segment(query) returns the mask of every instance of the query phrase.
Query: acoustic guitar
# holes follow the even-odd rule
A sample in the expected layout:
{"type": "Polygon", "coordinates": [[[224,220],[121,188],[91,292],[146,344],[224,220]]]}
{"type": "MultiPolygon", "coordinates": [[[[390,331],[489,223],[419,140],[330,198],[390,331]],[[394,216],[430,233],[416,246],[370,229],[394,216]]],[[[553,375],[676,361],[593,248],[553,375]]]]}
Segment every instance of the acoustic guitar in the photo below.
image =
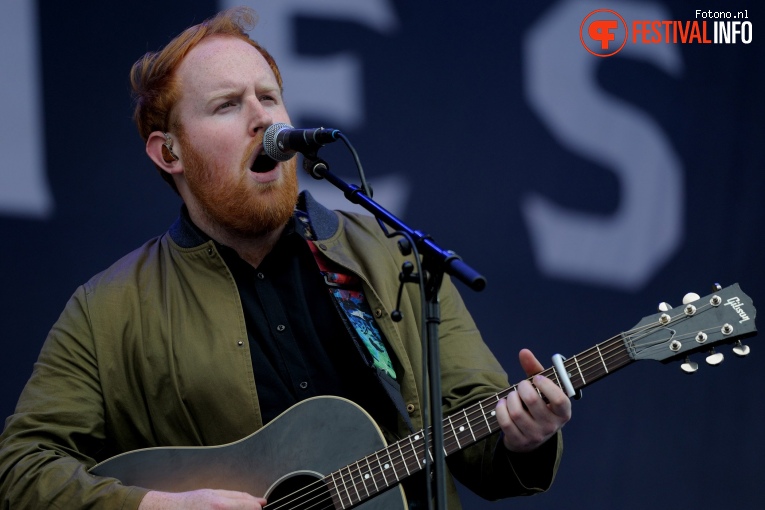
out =
{"type": "MultiPolygon", "coordinates": [[[[350,401],[335,397],[316,397],[298,403],[252,435],[230,444],[210,447],[159,447],[124,453],[96,465],[89,471],[94,475],[114,477],[126,484],[162,491],[178,492],[209,488],[241,491],[268,498],[267,510],[308,510],[360,508],[364,510],[405,510],[407,505],[399,482],[423,469],[426,461],[423,431],[416,432],[387,446],[379,428],[365,411],[350,401]]],[[[636,361],[650,359],[665,362],[684,359],[681,368],[690,374],[698,367],[688,356],[697,351],[708,350],[707,363],[721,363],[723,355],[713,349],[720,344],[734,344],[733,352],[740,356],[748,354],[749,348],[740,341],[756,334],[756,311],[750,298],[735,284],[701,298],[695,295],[681,307],[660,306],[660,312],[644,318],[632,328],[560,363],[566,374],[553,367],[541,372],[564,389],[578,391],[636,361]]],[[[499,430],[494,410],[498,401],[517,388],[513,386],[445,418],[442,422],[446,455],[452,454],[499,430]]]]}

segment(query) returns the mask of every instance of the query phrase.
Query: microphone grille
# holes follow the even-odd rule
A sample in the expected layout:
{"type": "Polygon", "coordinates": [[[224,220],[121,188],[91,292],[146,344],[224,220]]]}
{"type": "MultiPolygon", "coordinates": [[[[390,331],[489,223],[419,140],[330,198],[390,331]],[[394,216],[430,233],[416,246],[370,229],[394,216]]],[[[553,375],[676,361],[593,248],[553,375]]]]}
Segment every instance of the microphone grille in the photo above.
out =
{"type": "Polygon", "coordinates": [[[264,133],[263,146],[266,155],[277,161],[286,161],[292,158],[295,154],[282,151],[278,146],[277,141],[277,137],[278,133],[285,129],[293,129],[293,127],[285,123],[275,123],[268,127],[264,133]]]}

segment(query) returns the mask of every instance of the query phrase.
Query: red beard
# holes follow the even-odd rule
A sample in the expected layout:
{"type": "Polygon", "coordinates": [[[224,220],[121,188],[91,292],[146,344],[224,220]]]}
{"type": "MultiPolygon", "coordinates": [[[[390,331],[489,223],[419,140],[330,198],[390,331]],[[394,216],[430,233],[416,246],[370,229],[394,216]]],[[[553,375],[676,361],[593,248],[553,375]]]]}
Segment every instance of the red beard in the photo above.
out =
{"type": "Polygon", "coordinates": [[[285,225],[293,213],[298,195],[298,185],[296,171],[296,158],[282,163],[282,175],[280,179],[266,183],[254,183],[244,169],[255,148],[260,145],[260,140],[255,139],[244,155],[240,165],[241,173],[239,179],[229,177],[230,169],[222,168],[213,161],[207,161],[203,155],[195,149],[181,129],[178,138],[183,151],[184,174],[190,191],[197,201],[207,219],[228,232],[241,238],[261,237],[285,225]]]}

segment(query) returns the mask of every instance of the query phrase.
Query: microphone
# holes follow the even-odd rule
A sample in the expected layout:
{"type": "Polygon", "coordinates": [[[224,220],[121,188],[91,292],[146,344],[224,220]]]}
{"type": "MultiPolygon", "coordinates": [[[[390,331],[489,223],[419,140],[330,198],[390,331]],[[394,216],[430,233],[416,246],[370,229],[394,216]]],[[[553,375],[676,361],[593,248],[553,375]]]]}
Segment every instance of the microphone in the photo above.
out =
{"type": "Polygon", "coordinates": [[[301,129],[296,129],[285,123],[277,123],[268,127],[264,133],[263,146],[266,155],[277,161],[286,161],[292,158],[297,152],[304,153],[310,153],[327,144],[338,140],[339,130],[327,128],[301,129]]]}

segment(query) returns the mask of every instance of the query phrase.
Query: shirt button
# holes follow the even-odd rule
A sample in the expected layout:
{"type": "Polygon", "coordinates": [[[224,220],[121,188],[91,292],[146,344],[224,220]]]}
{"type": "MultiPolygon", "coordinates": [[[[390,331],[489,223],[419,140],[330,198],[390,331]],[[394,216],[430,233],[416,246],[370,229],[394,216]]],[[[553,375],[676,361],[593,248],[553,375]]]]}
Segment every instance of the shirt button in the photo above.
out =
{"type": "Polygon", "coordinates": [[[262,280],[266,277],[265,276],[262,272],[258,272],[257,274],[257,278],[261,280],[262,280]]]}
{"type": "Polygon", "coordinates": [[[282,332],[286,329],[286,326],[284,325],[280,324],[276,326],[277,331],[282,332]]]}
{"type": "Polygon", "coordinates": [[[243,346],[243,341],[238,341],[237,343],[239,346],[243,346]]]}
{"type": "Polygon", "coordinates": [[[327,246],[325,244],[321,243],[320,245],[319,243],[319,248],[324,251],[328,250],[327,249],[327,246]]]}
{"type": "Polygon", "coordinates": [[[374,316],[378,318],[382,317],[383,312],[382,311],[380,308],[376,308],[374,314],[376,315],[374,316]]]}
{"type": "Polygon", "coordinates": [[[406,408],[409,413],[413,413],[415,410],[415,405],[410,403],[411,404],[407,404],[406,408]]]}
{"type": "Polygon", "coordinates": [[[308,383],[305,381],[304,381],[299,384],[300,388],[304,390],[308,387],[308,383]]]}

